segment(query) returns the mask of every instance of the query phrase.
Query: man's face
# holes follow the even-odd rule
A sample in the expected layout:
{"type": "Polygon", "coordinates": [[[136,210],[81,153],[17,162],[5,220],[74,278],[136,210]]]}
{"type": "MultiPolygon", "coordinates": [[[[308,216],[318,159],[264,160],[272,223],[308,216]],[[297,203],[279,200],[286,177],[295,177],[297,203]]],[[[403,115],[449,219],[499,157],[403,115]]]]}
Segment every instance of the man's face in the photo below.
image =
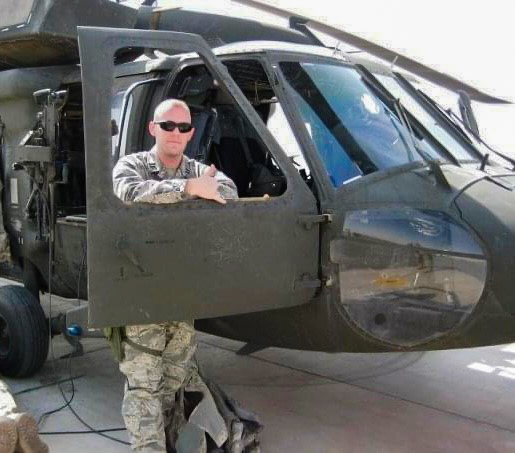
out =
{"type": "Polygon", "coordinates": [[[174,107],[157,116],[154,120],[149,123],[149,130],[151,135],[155,137],[157,150],[160,156],[171,159],[181,157],[194,132],[194,128],[190,132],[181,133],[177,127],[172,131],[165,131],[156,123],[163,121],[172,121],[176,123],[191,123],[191,117],[189,112],[185,109],[181,107],[174,107]]]}

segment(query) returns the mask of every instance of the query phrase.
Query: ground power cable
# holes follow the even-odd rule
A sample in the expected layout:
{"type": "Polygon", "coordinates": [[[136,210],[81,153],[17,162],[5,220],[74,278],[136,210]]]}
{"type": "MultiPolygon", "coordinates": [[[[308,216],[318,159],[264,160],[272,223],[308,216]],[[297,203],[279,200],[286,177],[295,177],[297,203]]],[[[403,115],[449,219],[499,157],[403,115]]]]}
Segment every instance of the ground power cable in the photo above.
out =
{"type": "MultiPolygon", "coordinates": [[[[61,386],[61,382],[57,381],[56,384],[65,403],[60,407],[43,413],[37,422],[39,426],[47,416],[54,414],[68,408],[80,423],[85,426],[88,430],[82,432],[72,431],[48,432],[54,435],[58,434],[62,435],[69,434],[96,434],[112,441],[126,445],[130,445],[130,443],[114,437],[109,436],[104,432],[121,431],[126,428],[95,429],[80,417],[71,405],[75,394],[75,389],[74,378],[71,371],[71,360],[73,355],[71,352],[68,359],[68,367],[69,380],[71,384],[72,392],[70,399],[67,399],[65,392],[61,386]]],[[[48,324],[48,330],[51,358],[52,366],[55,378],[57,375],[56,359],[53,346],[52,331],[52,289],[53,267],[53,256],[55,232],[55,227],[53,219],[53,211],[48,203],[48,199],[43,192],[38,186],[35,180],[31,178],[43,200],[49,223],[49,234],[48,285],[49,311],[48,324]]],[[[77,298],[80,298],[80,281],[86,254],[86,247],[84,247],[83,257],[78,280],[78,293],[77,298]]],[[[47,434],[46,432],[40,432],[41,436],[47,434]]]]}

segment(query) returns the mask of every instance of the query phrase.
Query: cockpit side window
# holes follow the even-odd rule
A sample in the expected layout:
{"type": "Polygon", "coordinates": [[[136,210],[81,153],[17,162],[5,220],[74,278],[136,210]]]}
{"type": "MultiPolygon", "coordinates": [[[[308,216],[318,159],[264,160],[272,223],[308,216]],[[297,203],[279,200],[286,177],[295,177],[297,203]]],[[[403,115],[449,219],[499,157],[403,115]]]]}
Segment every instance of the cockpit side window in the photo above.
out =
{"type": "Polygon", "coordinates": [[[305,159],[301,148],[294,134],[290,124],[286,116],[282,106],[280,102],[275,102],[270,105],[270,111],[266,123],[267,127],[274,136],[286,154],[304,178],[308,178],[310,176],[311,172],[305,159]]]}
{"type": "Polygon", "coordinates": [[[305,126],[307,131],[320,155],[332,184],[335,188],[360,177],[365,172],[371,172],[376,170],[371,162],[359,159],[356,159],[364,169],[364,172],[357,163],[349,157],[349,153],[346,146],[339,142],[322,119],[309,104],[299,97],[296,101],[305,126]]]}
{"type": "Polygon", "coordinates": [[[112,150],[113,164],[122,156],[145,149],[150,141],[149,137],[145,137],[146,128],[145,119],[145,114],[149,109],[149,103],[157,96],[151,95],[161,84],[158,77],[153,74],[147,74],[143,77],[139,75],[116,78],[113,87],[111,106],[112,150]]]}
{"type": "Polygon", "coordinates": [[[261,62],[255,59],[240,60],[235,58],[224,61],[230,74],[256,110],[263,121],[293,165],[307,184],[312,187],[311,171],[305,157],[302,149],[285,114],[284,108],[276,95],[268,76],[261,62]]]}

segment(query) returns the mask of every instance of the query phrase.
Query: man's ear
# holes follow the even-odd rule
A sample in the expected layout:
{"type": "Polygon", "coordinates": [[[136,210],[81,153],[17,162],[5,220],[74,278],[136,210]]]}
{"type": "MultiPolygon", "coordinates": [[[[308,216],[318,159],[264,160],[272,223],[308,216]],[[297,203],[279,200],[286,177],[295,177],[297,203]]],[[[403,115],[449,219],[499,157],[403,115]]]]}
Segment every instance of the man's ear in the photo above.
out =
{"type": "Polygon", "coordinates": [[[150,121],[148,125],[148,129],[151,136],[155,137],[155,128],[158,127],[153,121],[150,121]]]}

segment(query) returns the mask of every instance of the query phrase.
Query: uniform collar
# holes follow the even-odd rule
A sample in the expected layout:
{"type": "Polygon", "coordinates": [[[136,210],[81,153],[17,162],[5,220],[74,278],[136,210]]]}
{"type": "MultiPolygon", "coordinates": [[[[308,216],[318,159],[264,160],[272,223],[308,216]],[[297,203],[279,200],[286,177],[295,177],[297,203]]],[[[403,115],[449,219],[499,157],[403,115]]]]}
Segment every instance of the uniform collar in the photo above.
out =
{"type": "MultiPolygon", "coordinates": [[[[164,179],[168,177],[168,174],[166,168],[160,160],[157,154],[157,150],[155,144],[149,152],[148,158],[148,165],[152,174],[157,175],[159,178],[164,179]]],[[[192,159],[183,154],[181,161],[176,174],[181,177],[189,176],[189,163],[192,159]]]]}

